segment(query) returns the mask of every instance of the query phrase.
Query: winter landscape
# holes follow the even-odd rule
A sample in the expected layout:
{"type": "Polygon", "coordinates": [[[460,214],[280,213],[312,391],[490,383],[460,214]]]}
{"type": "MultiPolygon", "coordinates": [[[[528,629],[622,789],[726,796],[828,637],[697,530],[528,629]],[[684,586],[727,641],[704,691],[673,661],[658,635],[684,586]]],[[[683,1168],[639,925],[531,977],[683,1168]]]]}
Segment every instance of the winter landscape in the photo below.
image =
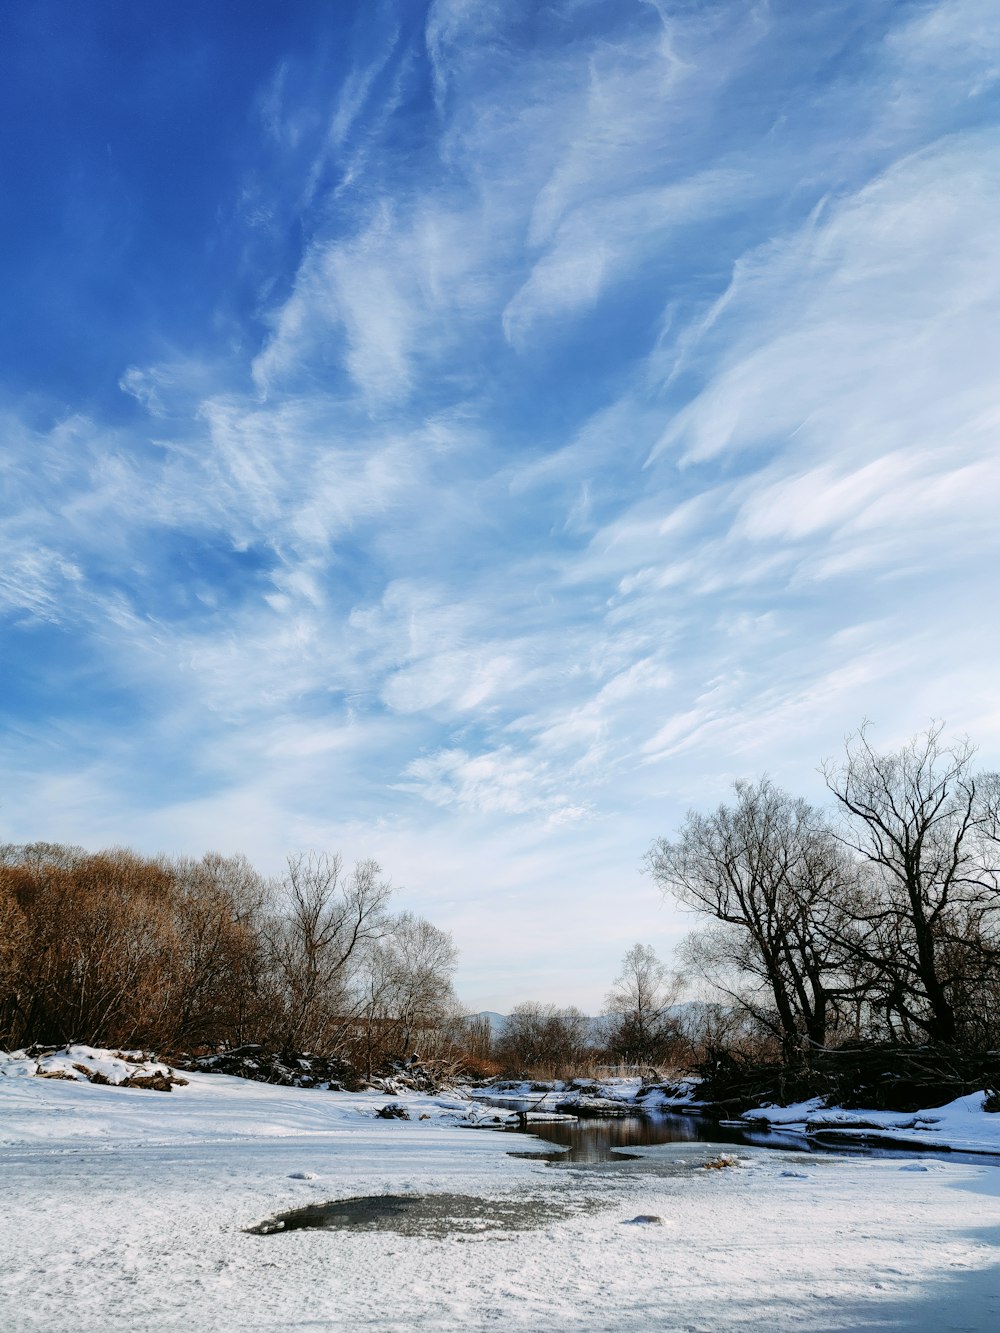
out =
{"type": "Polygon", "coordinates": [[[28,1076],[34,1061],[13,1057],[0,1068],[4,1201],[0,1251],[0,1311],[8,1329],[329,1328],[386,1330],[508,1327],[551,1330],[892,1329],[994,1329],[1000,1310],[1000,1168],[940,1151],[950,1145],[1000,1154],[1000,1118],[983,1115],[974,1096],[948,1108],[921,1138],[938,1152],[869,1157],[728,1145],[729,1167],[705,1170],[720,1152],[696,1141],[637,1150],[639,1156],[614,1167],[550,1166],[510,1152],[530,1150],[532,1140],[466,1127],[471,1109],[464,1095],[404,1095],[409,1121],[376,1119],[386,1095],[283,1089],[202,1073],[168,1095],[28,1076]],[[454,1207],[450,1226],[422,1224],[420,1212],[395,1229],[324,1230],[248,1235],[246,1229],[287,1210],[336,1198],[385,1194],[471,1196],[494,1206],[468,1226],[454,1207]]]}
{"type": "Polygon", "coordinates": [[[0,1333],[334,1330],[995,1333],[1000,1326],[1000,303],[1000,26],[993,0],[174,0],[14,0],[0,7],[0,735],[0,1333]]]}

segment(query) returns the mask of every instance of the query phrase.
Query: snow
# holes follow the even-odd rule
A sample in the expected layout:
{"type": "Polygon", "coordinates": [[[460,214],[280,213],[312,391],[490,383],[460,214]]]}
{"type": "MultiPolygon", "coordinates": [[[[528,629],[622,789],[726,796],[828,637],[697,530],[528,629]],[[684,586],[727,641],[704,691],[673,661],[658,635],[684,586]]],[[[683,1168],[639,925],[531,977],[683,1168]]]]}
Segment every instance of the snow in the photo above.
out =
{"type": "Polygon", "coordinates": [[[81,1045],[71,1045],[63,1049],[31,1057],[22,1051],[10,1053],[0,1052],[0,1076],[14,1077],[37,1076],[75,1081],[100,1081],[117,1086],[136,1076],[148,1076],[159,1073],[168,1076],[172,1073],[168,1066],[145,1056],[142,1051],[105,1051],[81,1045]]]}
{"type": "MultiPolygon", "coordinates": [[[[33,1077],[27,1061],[7,1058],[0,1067],[0,1327],[13,1333],[73,1330],[377,1330],[728,1330],[994,1330],[1000,1326],[1000,1168],[958,1157],[809,1155],[729,1146],[730,1167],[703,1170],[720,1153],[717,1145],[690,1143],[635,1149],[640,1159],[604,1168],[553,1166],[507,1154],[527,1144],[501,1132],[464,1128],[469,1103],[461,1096],[399,1095],[411,1120],[378,1120],[387,1095],[278,1088],[217,1075],[194,1074],[170,1092],[33,1077]],[[560,1210],[536,1229],[445,1236],[345,1230],[248,1236],[243,1228],[305,1203],[387,1193],[468,1195],[560,1210]]],[[[968,1098],[933,1112],[936,1143],[986,1143],[995,1120],[968,1098]]],[[[90,1058],[103,1070],[120,1055],[96,1052],[90,1058]]]]}
{"type": "MultiPolygon", "coordinates": [[[[557,1106],[573,1106],[587,1112],[635,1110],[637,1106],[645,1110],[669,1110],[693,1105],[694,1084],[687,1082],[676,1091],[661,1087],[649,1087],[639,1078],[611,1078],[602,1080],[580,1079],[569,1082],[555,1081],[544,1086],[527,1081],[506,1081],[487,1090],[491,1103],[519,1106],[528,1101],[540,1111],[557,1106]]],[[[477,1090],[469,1089],[470,1095],[477,1095],[477,1090]]]]}
{"type": "Polygon", "coordinates": [[[808,1138],[822,1133],[827,1142],[833,1134],[848,1142],[907,1144],[916,1148],[971,1152],[1000,1156],[1000,1113],[984,1112],[985,1091],[958,1098],[944,1106],[917,1112],[849,1111],[836,1107],[826,1107],[820,1099],[785,1107],[766,1107],[746,1112],[741,1120],[755,1126],[780,1126],[783,1131],[796,1131],[808,1138]]]}

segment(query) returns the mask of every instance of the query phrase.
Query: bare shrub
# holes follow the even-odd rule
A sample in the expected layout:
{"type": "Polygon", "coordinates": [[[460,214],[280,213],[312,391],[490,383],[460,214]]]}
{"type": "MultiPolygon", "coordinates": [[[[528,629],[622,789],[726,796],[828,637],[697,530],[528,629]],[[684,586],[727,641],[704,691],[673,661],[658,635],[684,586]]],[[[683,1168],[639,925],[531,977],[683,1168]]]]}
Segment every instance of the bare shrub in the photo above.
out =
{"type": "Polygon", "coordinates": [[[527,1002],[515,1006],[508,1017],[503,1031],[495,1045],[496,1059],[504,1073],[512,1075],[523,1074],[539,1078],[562,1078],[576,1073],[589,1060],[593,1050],[591,1020],[575,1007],[559,1008],[553,1005],[527,1002]]]}

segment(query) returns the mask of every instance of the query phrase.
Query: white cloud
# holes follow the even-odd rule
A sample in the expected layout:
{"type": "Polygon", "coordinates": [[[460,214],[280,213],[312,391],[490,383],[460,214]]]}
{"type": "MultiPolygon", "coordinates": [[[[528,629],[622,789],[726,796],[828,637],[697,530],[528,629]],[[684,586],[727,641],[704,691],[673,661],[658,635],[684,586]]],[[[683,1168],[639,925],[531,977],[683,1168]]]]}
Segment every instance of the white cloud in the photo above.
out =
{"type": "Polygon", "coordinates": [[[664,434],[659,448],[681,448],[688,462],[703,461],[733,447],[784,443],[794,432],[799,450],[830,439],[839,426],[837,449],[855,454],[871,448],[874,431],[881,447],[909,442],[908,423],[927,418],[922,434],[945,416],[950,424],[956,404],[941,399],[960,379],[963,409],[978,415],[991,403],[984,386],[989,358],[981,337],[996,305],[1000,278],[988,220],[998,205],[996,178],[987,165],[995,155],[992,136],[974,135],[947,139],[930,150],[904,160],[863,190],[829,208],[825,217],[783,242],[767,246],[738,267],[723,312],[705,333],[699,359],[704,363],[717,347],[722,353],[708,387],[687,406],[664,434]]]}
{"type": "Polygon", "coordinates": [[[641,269],[654,252],[669,246],[672,232],[730,211],[738,197],[745,202],[755,192],[756,178],[733,169],[703,173],[674,185],[591,201],[574,209],[559,224],[525,282],[505,308],[502,319],[506,337],[515,344],[523,344],[539,321],[568,317],[596,303],[607,286],[641,269]]]}
{"type": "Polygon", "coordinates": [[[279,160],[275,195],[301,197],[306,240],[295,272],[271,276],[264,343],[223,367],[181,358],[121,369],[121,385],[155,420],[121,427],[72,414],[52,429],[5,422],[5,526],[0,542],[0,587],[13,618],[58,625],[133,722],[81,717],[63,731],[43,720],[17,734],[3,814],[24,834],[164,848],[246,850],[270,869],[295,845],[341,846],[348,858],[374,851],[469,952],[469,980],[524,998],[495,955],[504,948],[537,980],[552,932],[594,971],[577,992],[573,963],[558,964],[540,997],[595,1003],[627,944],[675,929],[637,874],[642,848],[688,805],[717,801],[731,778],[763,769],[816,797],[814,765],[867,712],[901,737],[938,714],[998,752],[995,498],[1000,488],[994,341],[1000,306],[995,238],[1000,160],[991,128],[966,127],[984,108],[995,65],[987,5],[902,7],[884,42],[875,28],[853,67],[819,16],[725,7],[515,7],[441,0],[427,21],[437,112],[408,101],[405,154],[392,115],[418,55],[389,27],[330,94],[305,96],[290,65],[260,102],[279,160]]]}
{"type": "Polygon", "coordinates": [[[581,819],[587,812],[586,806],[574,803],[559,786],[559,782],[541,761],[505,746],[473,755],[461,749],[450,749],[412,760],[406,768],[401,790],[415,792],[436,805],[443,807],[453,806],[489,815],[513,816],[544,815],[549,828],[581,819]]]}

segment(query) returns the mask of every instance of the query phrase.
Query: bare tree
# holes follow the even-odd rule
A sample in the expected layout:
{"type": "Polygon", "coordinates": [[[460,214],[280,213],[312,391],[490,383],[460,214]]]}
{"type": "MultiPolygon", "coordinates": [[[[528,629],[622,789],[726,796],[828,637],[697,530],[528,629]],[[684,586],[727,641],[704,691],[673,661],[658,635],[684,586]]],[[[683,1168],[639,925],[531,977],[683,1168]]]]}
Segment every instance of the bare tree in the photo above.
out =
{"type": "Polygon", "coordinates": [[[880,755],[870,744],[867,725],[847,741],[845,761],[823,765],[824,778],[845,815],[840,838],[869,864],[880,892],[860,918],[865,930],[856,935],[853,948],[879,978],[886,1010],[906,1038],[915,1032],[938,1043],[951,1044],[961,1037],[972,974],[997,956],[995,933],[1000,877],[1000,778],[996,773],[976,774],[971,770],[975,751],[970,742],[942,743],[942,725],[933,725],[897,751],[880,755]]]}
{"type": "Polygon", "coordinates": [[[683,1063],[708,1068],[720,1058],[734,1058],[743,1063],[761,1063],[775,1058],[775,1036],[757,1022],[750,1010],[743,1003],[719,1003],[716,987],[711,987],[712,998],[688,1000],[677,1012],[677,1021],[683,1043],[681,1050],[683,1063]]]}
{"type": "Polygon", "coordinates": [[[531,1002],[514,1006],[495,1045],[497,1059],[507,1072],[514,1073],[530,1072],[542,1076],[561,1077],[576,1070],[585,1059],[591,1048],[591,1021],[578,1009],[572,1006],[564,1008],[531,1002]]]}
{"type": "Polygon", "coordinates": [[[388,920],[384,935],[370,945],[360,971],[359,984],[364,994],[362,1056],[370,1076],[377,1064],[391,1057],[413,1054],[415,1045],[421,1046],[421,1055],[437,1045],[440,1031],[449,1022],[457,1004],[451,982],[459,954],[449,933],[410,913],[403,913],[388,920]]]}
{"type": "Polygon", "coordinates": [[[40,841],[27,844],[0,844],[0,867],[13,867],[38,870],[46,866],[70,869],[78,865],[90,855],[84,848],[74,845],[56,844],[40,841]]]}
{"type": "Polygon", "coordinates": [[[663,890],[719,923],[703,934],[692,959],[713,965],[715,982],[776,1036],[786,1061],[798,1060],[804,1044],[823,1045],[840,1001],[854,990],[856,983],[845,974],[845,953],[838,943],[844,922],[849,918],[859,888],[854,866],[834,838],[820,811],[778,789],[765,776],[756,783],[736,782],[736,802],[707,815],[690,812],[676,842],[658,839],[647,854],[647,868],[663,890]]]}
{"type": "Polygon", "coordinates": [[[364,945],[381,937],[386,931],[386,905],[393,891],[375,860],[358,861],[350,875],[344,876],[340,855],[302,854],[288,858],[288,872],[282,884],[284,913],[272,924],[273,954],[284,997],[281,1038],[288,1047],[312,1047],[328,1053],[336,1049],[349,1029],[359,1002],[350,995],[351,963],[364,945]]]}
{"type": "Polygon", "coordinates": [[[18,1045],[17,1038],[20,1034],[20,1022],[25,1000],[22,990],[26,946],[29,938],[28,922],[12,886],[0,878],[0,1049],[9,1044],[18,1045]]]}
{"type": "Polygon", "coordinates": [[[470,1016],[463,1015],[460,1036],[461,1045],[469,1060],[476,1065],[485,1067],[492,1062],[494,1050],[494,1037],[491,1019],[485,1013],[470,1016]]]}
{"type": "Polygon", "coordinates": [[[167,959],[165,920],[169,912],[170,876],[162,867],[123,850],[77,855],[75,849],[43,849],[28,847],[23,862],[3,865],[0,876],[7,897],[16,903],[19,940],[16,963],[5,1004],[11,1035],[21,1040],[90,1042],[109,1039],[123,1045],[145,1040],[158,1029],[164,1000],[160,982],[167,959]]]}
{"type": "Polygon", "coordinates": [[[164,1051],[246,1041],[333,1053],[358,1048],[359,1030],[396,1053],[417,1040],[426,1048],[460,1048],[464,1027],[450,983],[458,955],[449,934],[408,913],[392,919],[385,910],[392,890],[375,861],[361,861],[346,875],[338,856],[294,856],[280,886],[262,878],[242,856],[150,860],[121,849],[96,854],[42,843],[0,847],[0,1041],[4,1043],[77,1041],[152,1046],[164,1051]]]}
{"type": "Polygon", "coordinates": [[[662,1061],[668,1048],[679,1037],[679,1029],[670,1009],[677,997],[678,985],[651,947],[637,943],[625,954],[621,971],[606,999],[605,1012],[608,1018],[607,1043],[609,1052],[623,1062],[653,1066],[662,1061]]]}

